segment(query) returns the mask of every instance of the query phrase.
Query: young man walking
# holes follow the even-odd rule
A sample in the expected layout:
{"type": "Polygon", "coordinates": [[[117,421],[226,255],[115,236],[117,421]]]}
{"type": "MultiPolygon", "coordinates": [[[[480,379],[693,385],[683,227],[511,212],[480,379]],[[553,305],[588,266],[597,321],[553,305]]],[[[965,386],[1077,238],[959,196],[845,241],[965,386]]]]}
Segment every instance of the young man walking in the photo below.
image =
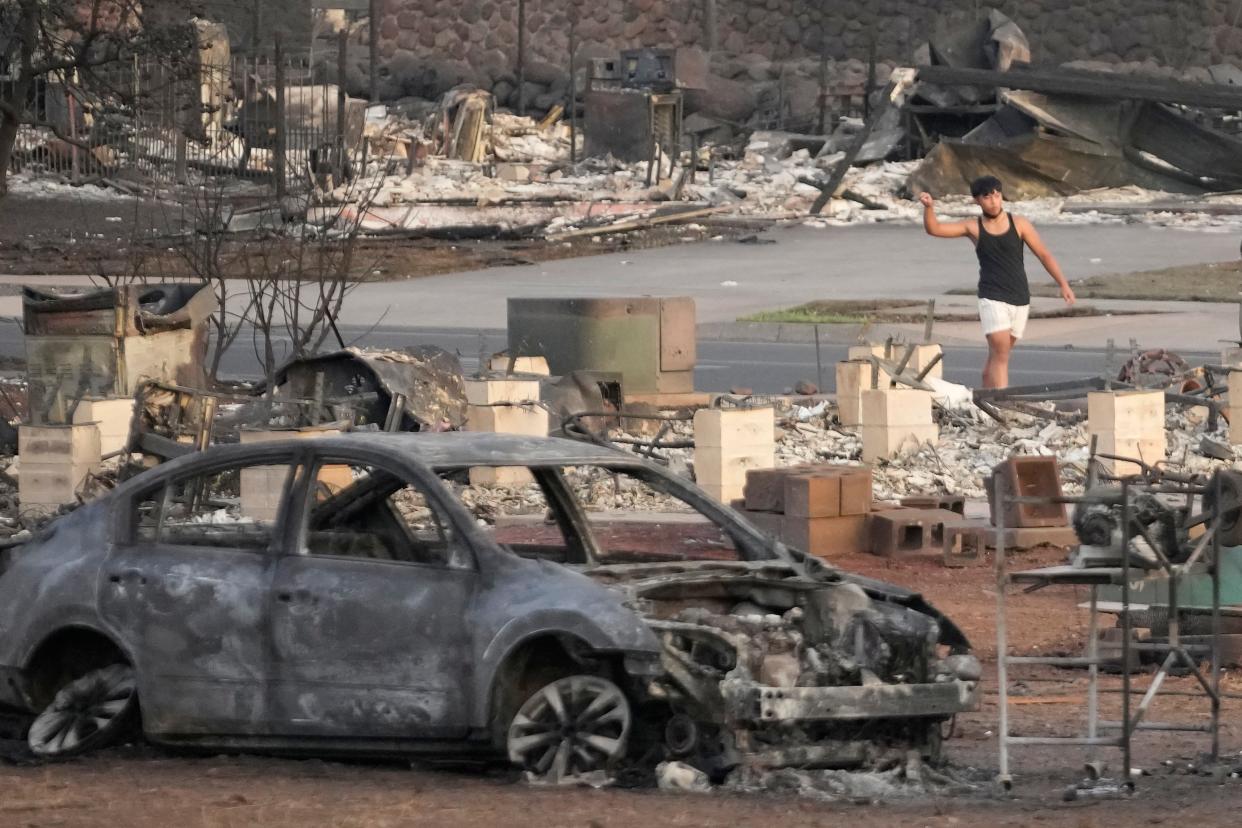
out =
{"type": "Polygon", "coordinates": [[[971,193],[983,213],[976,221],[942,223],[936,218],[933,197],[925,192],[918,196],[924,207],[924,228],[929,235],[942,238],[969,237],[974,244],[979,264],[978,299],[980,318],[990,351],[981,377],[985,388],[1007,387],[1010,352],[1023,334],[1029,313],[1030,293],[1024,265],[1024,245],[1029,248],[1060,287],[1060,294],[1068,306],[1074,304],[1075,296],[1053,255],[1045,246],[1033,226],[1027,219],[1009,214],[1004,208],[1001,182],[996,177],[984,176],[972,182],[971,193]]]}

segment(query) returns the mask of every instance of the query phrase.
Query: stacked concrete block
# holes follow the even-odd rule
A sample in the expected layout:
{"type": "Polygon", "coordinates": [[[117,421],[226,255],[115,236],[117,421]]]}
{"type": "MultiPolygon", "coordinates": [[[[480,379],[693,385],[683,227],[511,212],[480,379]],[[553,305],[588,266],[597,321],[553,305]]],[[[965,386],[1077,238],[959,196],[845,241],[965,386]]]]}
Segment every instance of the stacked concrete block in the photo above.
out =
{"type": "Polygon", "coordinates": [[[906,446],[928,442],[935,443],[938,439],[938,428],[932,418],[932,392],[906,388],[865,389],[861,394],[862,406],[862,422],[860,433],[863,445],[862,461],[869,463],[894,456],[906,446]]]}
{"type": "Polygon", "coordinates": [[[98,470],[102,454],[99,428],[93,423],[71,425],[23,425],[19,427],[19,499],[23,511],[53,513],[62,505],[75,502],[79,488],[89,474],[98,470]]]}
{"type": "MultiPolygon", "coordinates": [[[[517,375],[527,375],[550,376],[550,371],[546,357],[541,356],[522,356],[514,358],[511,373],[517,375]]],[[[493,357],[490,364],[490,368],[493,372],[504,373],[510,373],[510,357],[502,354],[493,357]]]]}
{"type": "MultiPolygon", "coordinates": [[[[546,409],[536,404],[540,397],[540,384],[538,380],[498,379],[466,380],[466,394],[468,403],[466,431],[511,434],[546,438],[549,430],[549,417],[546,409]]],[[[517,487],[532,484],[534,479],[527,467],[498,467],[474,467],[469,472],[471,485],[517,487]]]]}
{"type": "Polygon", "coordinates": [[[748,472],[773,468],[775,464],[775,416],[772,408],[749,409],[700,409],[694,416],[694,466],[696,483],[718,501],[726,503],[743,496],[748,472]]]}
{"type": "MultiPolygon", "coordinates": [[[[1229,393],[1227,400],[1227,413],[1229,424],[1229,434],[1230,442],[1234,444],[1242,444],[1242,393],[1229,393]]],[[[1242,389],[1242,369],[1229,372],[1230,388],[1237,388],[1242,389]]]]}
{"type": "MultiPolygon", "coordinates": [[[[1122,390],[1093,392],[1088,395],[1088,433],[1096,439],[1096,453],[1143,460],[1150,466],[1165,460],[1166,451],[1164,391],[1141,391],[1122,390]]],[[[1120,476],[1140,473],[1141,468],[1137,463],[1109,460],[1102,460],[1103,467],[1112,474],[1120,476]]]]}
{"type": "Polygon", "coordinates": [[[837,363],[836,372],[836,397],[840,424],[846,427],[858,427],[862,420],[861,397],[862,391],[871,387],[871,375],[872,367],[869,362],[858,360],[850,360],[837,363]]]}
{"type": "Polygon", "coordinates": [[[133,417],[135,401],[132,397],[85,399],[78,402],[73,412],[72,423],[76,425],[93,423],[99,428],[102,454],[109,455],[123,451],[127,446],[133,417]]]}
{"type": "Polygon", "coordinates": [[[829,558],[868,550],[868,523],[872,498],[871,470],[866,467],[830,465],[816,465],[752,472],[748,475],[744,498],[733,503],[755,527],[792,546],[811,554],[829,558]]]}
{"type": "MultiPolygon", "coordinates": [[[[863,344],[850,346],[847,353],[849,360],[869,360],[873,356],[899,364],[908,349],[913,348],[906,366],[906,373],[919,373],[934,362],[935,363],[926,376],[943,378],[943,359],[936,360],[944,354],[940,344],[926,343],[910,345],[895,342],[891,347],[886,344],[863,344]]],[[[886,372],[880,371],[879,387],[887,387],[890,383],[891,377],[886,372]]]]}
{"type": "MultiPolygon", "coordinates": [[[[274,521],[277,516],[289,470],[287,464],[250,466],[242,469],[240,475],[240,510],[242,515],[259,521],[274,521]]],[[[339,429],[310,427],[299,429],[248,429],[240,432],[240,442],[244,445],[254,445],[285,440],[337,436],[342,433],[339,429]]],[[[344,489],[354,482],[353,472],[348,465],[333,465],[320,468],[317,481],[326,492],[333,493],[344,489]]]]}

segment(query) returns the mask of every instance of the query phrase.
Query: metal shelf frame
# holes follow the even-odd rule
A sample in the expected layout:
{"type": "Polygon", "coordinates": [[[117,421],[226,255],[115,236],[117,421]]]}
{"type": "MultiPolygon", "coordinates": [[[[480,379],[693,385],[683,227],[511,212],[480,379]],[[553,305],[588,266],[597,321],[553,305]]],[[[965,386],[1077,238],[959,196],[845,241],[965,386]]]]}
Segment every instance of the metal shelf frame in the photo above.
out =
{"type": "Polygon", "coordinates": [[[1169,626],[1167,643],[1136,643],[1132,641],[1131,574],[1147,572],[1131,564],[1129,554],[1122,554],[1119,567],[1082,568],[1063,566],[1016,572],[1009,569],[1004,542],[1006,505],[1099,502],[1089,497],[1007,497],[999,476],[995,482],[996,526],[997,665],[999,701],[999,767],[997,780],[1005,789],[1011,788],[1010,747],[1036,745],[1120,749],[1122,759],[1121,781],[1131,788],[1131,740],[1138,730],[1210,733],[1212,761],[1219,756],[1221,611],[1219,562],[1221,549],[1222,490],[1218,474],[1206,485],[1189,480],[1150,479],[1159,473],[1145,475],[1120,479],[1122,515],[1121,550],[1129,550],[1132,539],[1143,538],[1157,557],[1158,567],[1169,579],[1169,626]],[[1086,654],[1082,657],[1009,657],[1006,590],[1014,584],[1027,584],[1029,592],[1055,583],[1089,586],[1090,596],[1086,654]],[[1065,737],[1028,737],[1011,735],[1009,717],[1009,667],[1035,665],[1087,667],[1088,683],[1085,735],[1065,737]],[[1199,514],[1190,524],[1205,526],[1185,562],[1170,562],[1133,514],[1134,496],[1143,493],[1185,496],[1187,514],[1193,514],[1194,499],[1212,491],[1215,509],[1199,514]],[[1100,668],[1104,663],[1099,648],[1099,590],[1105,586],[1120,586],[1122,709],[1121,721],[1104,721],[1099,718],[1100,668]],[[1182,644],[1180,629],[1179,584],[1188,574],[1209,574],[1211,589],[1210,675],[1205,676],[1191,649],[1201,655],[1203,643],[1182,644]],[[1197,680],[1198,692],[1177,694],[1207,699],[1210,705],[1210,725],[1148,722],[1144,719],[1173,667],[1182,667],[1197,680]],[[1165,652],[1164,657],[1136,706],[1131,702],[1135,693],[1129,667],[1135,652],[1165,652]]]}

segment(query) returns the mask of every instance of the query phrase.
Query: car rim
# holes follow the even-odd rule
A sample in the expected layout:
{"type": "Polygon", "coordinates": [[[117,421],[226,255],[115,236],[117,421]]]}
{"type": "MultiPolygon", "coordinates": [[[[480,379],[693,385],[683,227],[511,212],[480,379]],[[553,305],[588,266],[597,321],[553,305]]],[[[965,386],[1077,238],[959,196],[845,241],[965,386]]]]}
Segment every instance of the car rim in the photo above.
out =
{"type": "Polygon", "coordinates": [[[591,676],[572,676],[548,685],[536,693],[520,708],[509,729],[508,748],[510,759],[535,777],[551,782],[558,782],[605,768],[624,752],[631,723],[630,705],[618,687],[608,680],[591,676]]]}
{"type": "Polygon", "coordinates": [[[28,738],[30,749],[38,755],[51,756],[73,752],[89,740],[115,726],[129,709],[134,699],[136,687],[133,669],[125,665],[113,665],[89,673],[75,680],[60,690],[51,703],[32,723],[28,738]]]}

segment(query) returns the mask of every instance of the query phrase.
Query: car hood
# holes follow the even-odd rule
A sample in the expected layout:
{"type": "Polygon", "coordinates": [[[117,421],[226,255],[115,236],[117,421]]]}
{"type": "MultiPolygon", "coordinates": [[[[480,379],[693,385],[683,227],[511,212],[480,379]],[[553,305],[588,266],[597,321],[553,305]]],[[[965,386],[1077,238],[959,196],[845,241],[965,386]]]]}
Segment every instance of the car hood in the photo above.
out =
{"type": "Polygon", "coordinates": [[[810,593],[829,585],[851,584],[859,588],[872,600],[904,607],[934,619],[940,627],[940,643],[959,651],[970,650],[970,643],[960,628],[919,593],[897,585],[846,572],[826,565],[817,560],[805,561],[794,558],[757,561],[685,561],[593,566],[583,571],[587,576],[634,599],[657,599],[687,589],[700,590],[714,586],[723,589],[775,589],[797,593],[810,593]]]}

